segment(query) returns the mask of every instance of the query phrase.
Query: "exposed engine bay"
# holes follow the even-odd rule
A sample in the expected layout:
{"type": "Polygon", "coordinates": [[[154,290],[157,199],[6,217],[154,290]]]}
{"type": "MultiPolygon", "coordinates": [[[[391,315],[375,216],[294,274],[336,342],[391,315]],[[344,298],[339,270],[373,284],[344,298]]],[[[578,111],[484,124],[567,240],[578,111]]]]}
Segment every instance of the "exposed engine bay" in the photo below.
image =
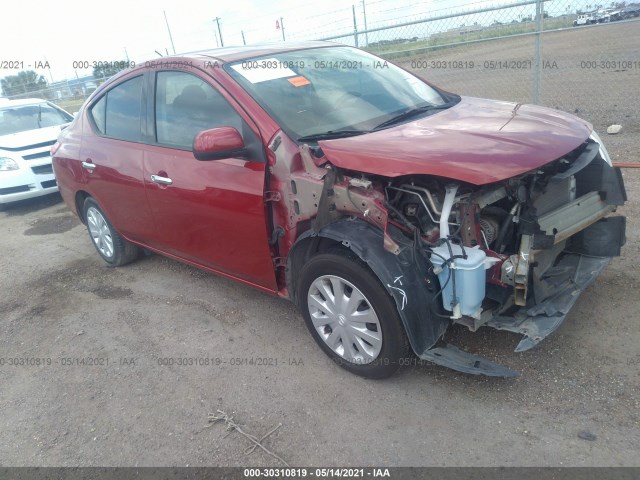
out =
{"type": "MultiPolygon", "coordinates": [[[[409,330],[419,328],[403,317],[414,350],[420,357],[469,373],[508,376],[513,372],[450,346],[438,349],[436,336],[441,335],[451,322],[462,324],[474,331],[484,325],[525,335],[515,351],[531,349],[560,325],[582,291],[591,284],[625,242],[625,218],[620,216],[606,217],[626,201],[626,196],[620,170],[612,167],[605,149],[592,137],[575,150],[540,168],[501,182],[480,186],[445,178],[422,175],[385,178],[337,169],[320,152],[303,145],[300,149],[301,165],[289,173],[291,191],[286,230],[292,240],[308,229],[311,236],[326,234],[340,240],[341,235],[334,223],[359,219],[381,231],[384,250],[396,256],[401,264],[411,260],[416,280],[426,292],[417,313],[423,320],[436,318],[445,326],[421,337],[427,338],[418,348],[409,330]]],[[[412,300],[406,289],[390,282],[386,284],[401,310],[412,300]]],[[[353,248],[351,240],[342,240],[343,245],[353,248]]]]}
{"type": "MultiPolygon", "coordinates": [[[[598,145],[592,142],[561,159],[538,170],[507,181],[502,184],[478,188],[472,185],[456,184],[445,185],[433,179],[422,182],[416,179],[399,185],[394,183],[386,187],[391,220],[420,231],[420,240],[431,254],[431,264],[439,265],[464,261],[471,252],[484,252],[470,264],[475,269],[487,270],[485,289],[480,283],[484,275],[464,284],[464,288],[481,291],[482,305],[460,310],[458,294],[450,294],[451,301],[443,303],[444,310],[452,312],[451,319],[466,324],[472,331],[511,307],[543,303],[557,292],[557,284],[545,285],[543,281],[566,253],[603,257],[617,256],[624,241],[624,217],[603,218],[625,201],[623,188],[612,193],[594,179],[602,178],[601,171],[607,164],[597,153],[598,145]],[[600,221],[606,222],[606,227],[587,229],[600,221]]],[[[442,268],[435,267],[443,289],[449,281],[455,293],[456,278],[468,276],[469,269],[464,266],[454,275],[441,276],[442,268]]],[[[458,293],[462,299],[469,293],[463,290],[458,293]]]]}

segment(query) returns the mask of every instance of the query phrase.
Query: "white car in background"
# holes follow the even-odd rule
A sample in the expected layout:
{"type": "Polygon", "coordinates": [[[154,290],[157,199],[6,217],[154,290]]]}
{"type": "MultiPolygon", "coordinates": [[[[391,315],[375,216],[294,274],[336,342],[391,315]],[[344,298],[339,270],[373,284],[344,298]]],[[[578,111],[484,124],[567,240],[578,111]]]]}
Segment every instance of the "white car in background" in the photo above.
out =
{"type": "Polygon", "coordinates": [[[621,8],[616,10],[604,10],[598,12],[598,23],[607,23],[615,21],[622,20],[622,12],[621,8]]]}
{"type": "Polygon", "coordinates": [[[51,165],[50,148],[55,142],[61,130],[73,120],[73,116],[62,109],[42,99],[29,99],[11,100],[3,98],[0,101],[0,209],[12,202],[56,192],[58,189],[51,165]]]}
{"type": "Polygon", "coordinates": [[[589,25],[593,24],[598,23],[598,21],[595,13],[589,13],[585,14],[582,14],[578,16],[576,20],[574,20],[573,24],[574,26],[589,25]]]}

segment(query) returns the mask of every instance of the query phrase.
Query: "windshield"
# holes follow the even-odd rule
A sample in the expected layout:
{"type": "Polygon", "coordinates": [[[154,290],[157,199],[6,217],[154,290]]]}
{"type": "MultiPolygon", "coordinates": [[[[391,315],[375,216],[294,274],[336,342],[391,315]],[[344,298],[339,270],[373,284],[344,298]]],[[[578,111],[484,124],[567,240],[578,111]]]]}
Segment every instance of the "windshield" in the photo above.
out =
{"type": "Polygon", "coordinates": [[[415,107],[443,106],[452,100],[414,76],[398,67],[366,52],[348,47],[327,47],[287,52],[240,61],[225,66],[225,70],[252,95],[255,100],[274,118],[288,135],[294,139],[329,132],[343,131],[366,132],[415,107]]]}
{"type": "Polygon", "coordinates": [[[73,120],[73,117],[58,109],[46,103],[23,105],[0,108],[0,136],[6,135],[64,124],[73,120]]]}

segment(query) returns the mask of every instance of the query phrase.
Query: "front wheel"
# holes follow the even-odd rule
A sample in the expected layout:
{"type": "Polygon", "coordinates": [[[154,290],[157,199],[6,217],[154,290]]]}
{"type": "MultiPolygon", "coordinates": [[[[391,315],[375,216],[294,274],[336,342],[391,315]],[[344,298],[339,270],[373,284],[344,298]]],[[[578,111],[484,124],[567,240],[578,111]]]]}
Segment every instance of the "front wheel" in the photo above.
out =
{"type": "Polygon", "coordinates": [[[138,247],[125,240],[114,228],[105,215],[97,203],[93,198],[89,197],[85,200],[83,210],[88,232],[92,240],[94,246],[100,255],[107,264],[114,267],[124,265],[136,259],[139,255],[139,251],[138,247]]]}
{"type": "Polygon", "coordinates": [[[339,365],[352,373],[369,378],[384,378],[393,374],[409,354],[408,341],[396,308],[395,302],[366,265],[348,252],[318,254],[305,264],[301,273],[297,298],[307,326],[315,340],[325,353],[339,365]]]}

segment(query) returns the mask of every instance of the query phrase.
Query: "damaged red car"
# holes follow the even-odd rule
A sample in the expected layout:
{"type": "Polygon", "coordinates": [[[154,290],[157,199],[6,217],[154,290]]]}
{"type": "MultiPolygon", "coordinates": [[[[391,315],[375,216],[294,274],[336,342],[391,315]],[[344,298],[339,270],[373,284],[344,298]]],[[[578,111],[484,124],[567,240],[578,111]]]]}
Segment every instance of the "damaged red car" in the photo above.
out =
{"type": "Polygon", "coordinates": [[[604,145],[589,123],[566,113],[536,106],[458,96],[443,90],[386,61],[361,50],[329,43],[311,42],[221,49],[146,62],[119,73],[95,91],[52,149],[54,170],[64,202],[81,218],[97,251],[110,266],[121,266],[134,260],[144,248],[295,301],[315,341],[337,364],[358,375],[375,378],[391,375],[410,355],[469,374],[513,376],[515,371],[442,342],[445,331],[455,322],[475,331],[484,325],[524,336],[515,350],[529,350],[560,326],[579,296],[620,251],[625,239],[625,217],[610,214],[627,200],[621,174],[613,165],[604,145]]]}

